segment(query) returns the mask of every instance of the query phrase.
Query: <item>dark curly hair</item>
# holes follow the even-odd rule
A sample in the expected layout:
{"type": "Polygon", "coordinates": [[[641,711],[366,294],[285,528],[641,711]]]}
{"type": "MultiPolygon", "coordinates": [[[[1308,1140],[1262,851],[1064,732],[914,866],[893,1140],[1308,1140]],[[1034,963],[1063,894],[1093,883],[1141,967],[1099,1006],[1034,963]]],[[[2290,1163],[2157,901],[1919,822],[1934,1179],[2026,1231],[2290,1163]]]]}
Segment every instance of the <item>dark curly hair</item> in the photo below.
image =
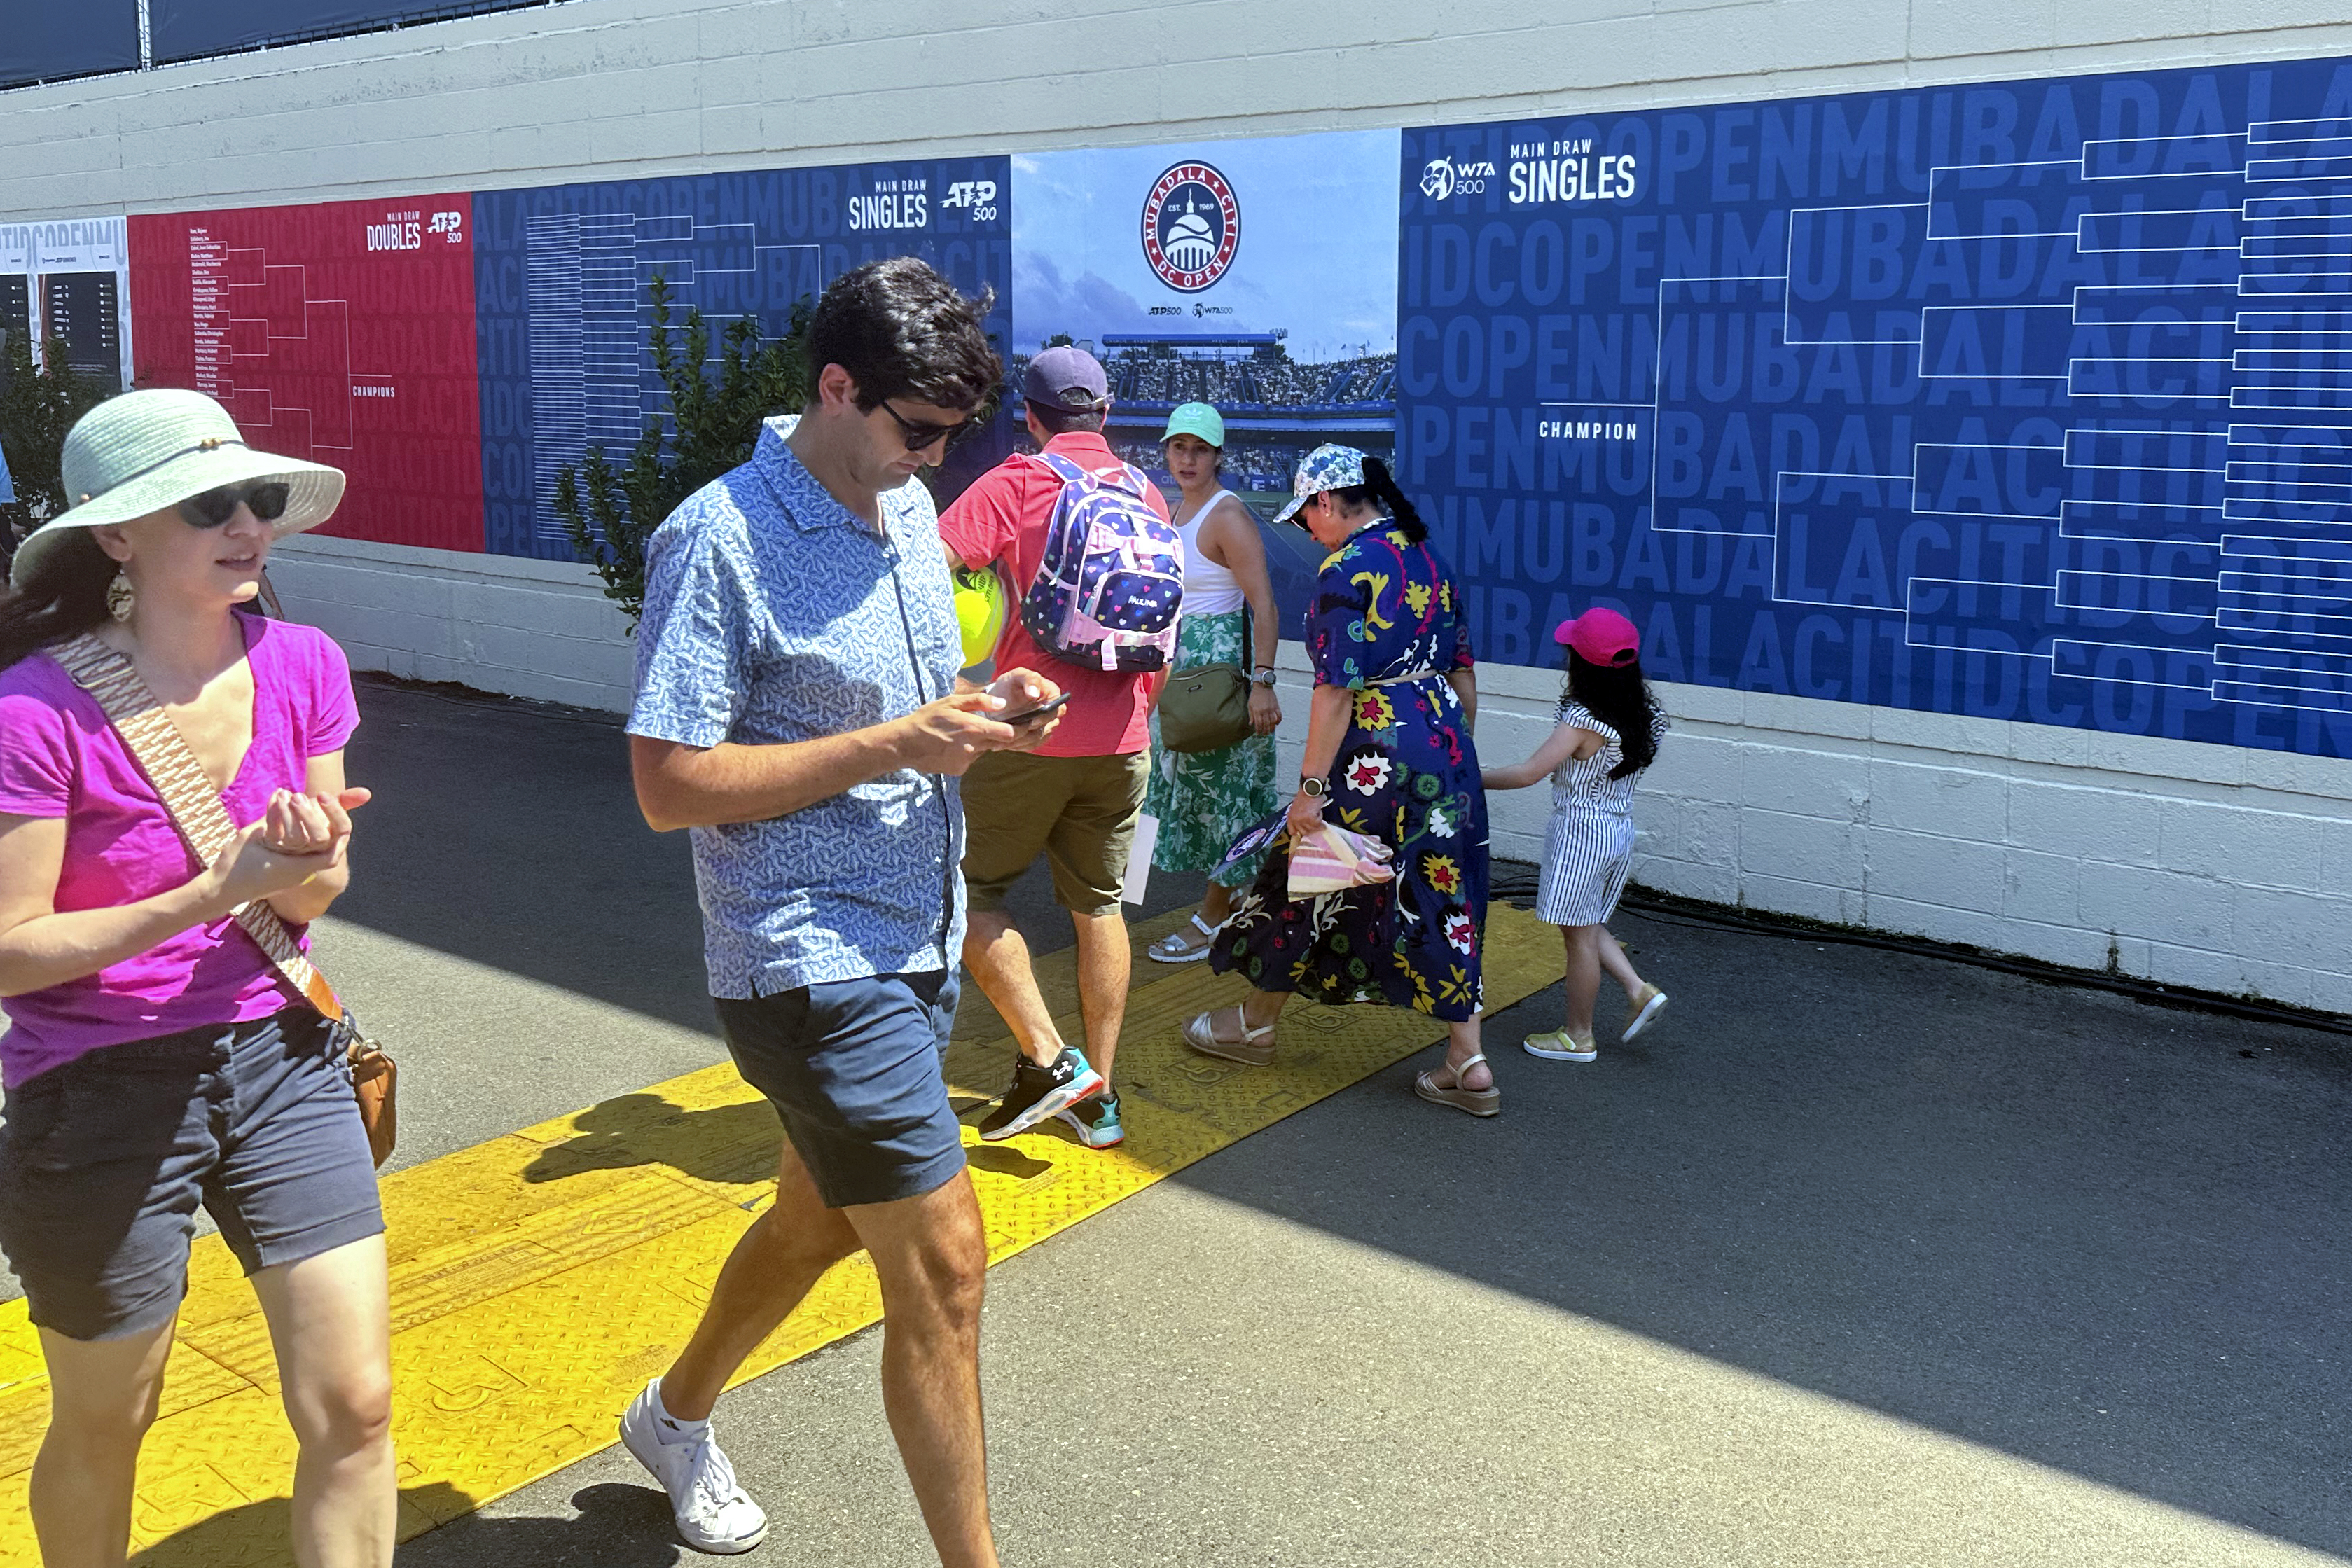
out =
{"type": "Polygon", "coordinates": [[[839,277],[823,294],[809,321],[805,340],[813,387],[827,365],[839,364],[857,384],[857,407],[869,413],[885,399],[899,399],[949,411],[975,409],[1000,387],[1003,366],[983,326],[995,297],[985,286],[977,298],[962,296],[949,280],[919,257],[900,256],[868,262],[839,277]]]}

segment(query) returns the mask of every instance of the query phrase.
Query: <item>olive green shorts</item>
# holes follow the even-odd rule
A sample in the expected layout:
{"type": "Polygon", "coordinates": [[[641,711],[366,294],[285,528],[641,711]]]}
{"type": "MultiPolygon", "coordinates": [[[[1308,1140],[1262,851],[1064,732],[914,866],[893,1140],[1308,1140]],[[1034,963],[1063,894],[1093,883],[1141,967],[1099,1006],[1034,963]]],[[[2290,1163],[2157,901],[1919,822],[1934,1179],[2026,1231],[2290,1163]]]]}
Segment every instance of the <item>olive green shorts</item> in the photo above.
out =
{"type": "Polygon", "coordinates": [[[963,864],[969,908],[976,912],[1002,912],[1008,889],[1044,852],[1049,862],[1056,902],[1076,915],[1099,915],[1119,909],[1136,823],[1142,810],[1151,757],[1148,749],[1121,756],[1047,757],[1013,751],[984,754],[963,775],[961,789],[968,839],[963,864]]]}

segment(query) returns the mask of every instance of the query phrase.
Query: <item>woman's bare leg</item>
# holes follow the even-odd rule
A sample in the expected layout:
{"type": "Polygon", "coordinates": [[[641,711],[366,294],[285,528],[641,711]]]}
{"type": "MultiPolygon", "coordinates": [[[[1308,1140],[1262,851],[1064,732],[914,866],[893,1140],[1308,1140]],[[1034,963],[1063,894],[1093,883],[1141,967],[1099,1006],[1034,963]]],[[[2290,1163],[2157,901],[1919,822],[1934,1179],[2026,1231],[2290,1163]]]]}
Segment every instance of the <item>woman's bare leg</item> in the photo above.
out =
{"type": "Polygon", "coordinates": [[[79,1342],[44,1328],[38,1331],[51,1385],[51,1419],[30,1474],[29,1505],[45,1568],[119,1568],[127,1561],[137,1459],[144,1436],[156,1416],[175,1322],[168,1322],[142,1334],[79,1342]]]}
{"type": "Polygon", "coordinates": [[[387,1568],[392,1562],[397,1496],[391,1420],[388,1293],[384,1239],[380,1234],[294,1263],[264,1269],[253,1277],[278,1355],[285,1406],[299,1445],[293,1490],[293,1552],[299,1568],[387,1568]]]}
{"type": "Polygon", "coordinates": [[[1482,1052],[1482,1014],[1465,1021],[1450,1022],[1445,1070],[1453,1081],[1453,1086],[1475,1092],[1484,1091],[1493,1086],[1494,1079],[1487,1064],[1482,1061],[1464,1073],[1459,1064],[1482,1052]]]}

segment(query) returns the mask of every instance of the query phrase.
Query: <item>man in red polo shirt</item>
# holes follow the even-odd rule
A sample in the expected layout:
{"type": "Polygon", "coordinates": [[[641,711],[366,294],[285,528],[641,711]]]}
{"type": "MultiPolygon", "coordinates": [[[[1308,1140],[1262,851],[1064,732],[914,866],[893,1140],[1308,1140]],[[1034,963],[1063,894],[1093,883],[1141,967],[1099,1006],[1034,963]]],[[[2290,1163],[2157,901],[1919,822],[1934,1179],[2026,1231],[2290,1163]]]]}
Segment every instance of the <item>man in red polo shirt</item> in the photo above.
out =
{"type": "MultiPolygon", "coordinates": [[[[1012,1087],[980,1128],[984,1140],[1006,1138],[1058,1113],[1089,1147],[1109,1147],[1124,1138],[1110,1074],[1127,1000],[1131,958],[1120,898],[1150,768],[1149,714],[1157,674],[1083,669],[1041,649],[1015,613],[1009,616],[995,650],[995,671],[1033,670],[1056,683],[1070,698],[1055,730],[1032,753],[992,752],[962,777],[969,921],[962,961],[1013,1030],[1019,1045],[1012,1087]],[[1056,900],[1070,911],[1076,927],[1084,1051],[1064,1043],[1034,980],[1028,947],[1004,909],[1006,891],[1043,852],[1050,863],[1056,900]]],[[[940,532],[952,563],[1001,570],[1016,601],[1038,572],[1064,482],[1037,456],[1016,454],[977,481],[940,517],[940,532]]],[[[1029,362],[1024,386],[1027,427],[1040,447],[1091,473],[1119,473],[1125,468],[1101,434],[1110,402],[1104,369],[1089,353],[1055,346],[1029,362]]],[[[1142,485],[1147,502],[1164,520],[1170,514],[1156,486],[1142,485]]]]}

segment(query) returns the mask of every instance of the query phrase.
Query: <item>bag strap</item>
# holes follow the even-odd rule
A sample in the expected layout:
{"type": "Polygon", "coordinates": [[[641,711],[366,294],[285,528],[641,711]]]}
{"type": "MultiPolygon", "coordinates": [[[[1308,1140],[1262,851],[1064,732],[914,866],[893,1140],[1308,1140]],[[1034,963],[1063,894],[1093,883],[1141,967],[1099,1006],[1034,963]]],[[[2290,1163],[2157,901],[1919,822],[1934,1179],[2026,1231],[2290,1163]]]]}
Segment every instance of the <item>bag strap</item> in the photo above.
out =
{"type": "MultiPolygon", "coordinates": [[[[98,704],[159,796],[177,831],[202,866],[211,866],[237,832],[222,800],[188,745],[129,659],[89,632],[46,650],[98,704]]],[[[263,901],[251,901],[234,910],[234,917],[288,982],[327,1019],[340,1023],[345,1013],[329,983],[302,951],[281,918],[263,901]]]]}

